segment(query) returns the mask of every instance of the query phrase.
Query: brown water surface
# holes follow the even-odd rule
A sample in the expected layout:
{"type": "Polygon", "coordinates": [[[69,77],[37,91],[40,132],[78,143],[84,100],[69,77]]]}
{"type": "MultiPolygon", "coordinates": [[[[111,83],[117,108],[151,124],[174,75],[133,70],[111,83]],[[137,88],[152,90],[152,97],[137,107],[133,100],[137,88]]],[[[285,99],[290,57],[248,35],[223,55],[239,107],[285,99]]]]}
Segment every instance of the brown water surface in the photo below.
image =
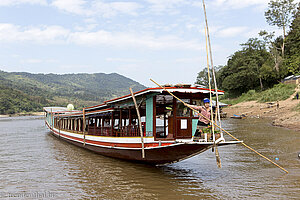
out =
{"type": "Polygon", "coordinates": [[[222,164],[222,169],[217,168],[214,154],[210,151],[178,163],[163,167],[156,167],[128,162],[105,157],[82,149],[62,141],[52,136],[44,125],[43,119],[36,117],[17,117],[15,118],[0,118],[0,136],[1,140],[0,151],[1,160],[0,165],[0,199],[242,199],[300,199],[300,160],[298,156],[300,149],[300,132],[274,127],[264,120],[256,119],[237,120],[231,119],[224,121],[223,126],[246,143],[273,160],[279,158],[278,163],[291,172],[287,174],[240,145],[235,145],[219,148],[222,164]]]}

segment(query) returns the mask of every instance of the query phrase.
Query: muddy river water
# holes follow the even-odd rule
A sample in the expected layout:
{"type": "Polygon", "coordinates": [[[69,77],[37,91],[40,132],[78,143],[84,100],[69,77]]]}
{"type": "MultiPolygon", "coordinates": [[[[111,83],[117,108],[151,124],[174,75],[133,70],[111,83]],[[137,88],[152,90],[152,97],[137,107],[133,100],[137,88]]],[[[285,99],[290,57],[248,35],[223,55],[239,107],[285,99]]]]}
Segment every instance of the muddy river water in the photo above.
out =
{"type": "Polygon", "coordinates": [[[77,147],[62,141],[52,136],[44,125],[43,119],[38,117],[19,117],[15,118],[0,118],[0,199],[170,199],[300,199],[300,160],[297,155],[300,151],[300,132],[285,129],[271,126],[269,121],[260,119],[247,119],[243,120],[231,119],[223,121],[223,126],[233,134],[255,149],[272,159],[279,158],[276,162],[286,168],[290,173],[286,174],[276,167],[240,145],[233,145],[219,148],[222,164],[222,168],[218,170],[214,154],[211,150],[181,162],[162,167],[156,167],[128,162],[105,157],[77,147]]]}

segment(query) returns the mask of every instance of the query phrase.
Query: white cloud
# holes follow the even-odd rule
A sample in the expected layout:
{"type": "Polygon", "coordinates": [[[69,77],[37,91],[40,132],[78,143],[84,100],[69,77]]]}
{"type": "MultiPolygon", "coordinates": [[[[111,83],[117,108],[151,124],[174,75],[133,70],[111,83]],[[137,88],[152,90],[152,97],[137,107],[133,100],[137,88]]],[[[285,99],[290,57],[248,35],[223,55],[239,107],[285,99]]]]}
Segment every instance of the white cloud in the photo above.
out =
{"type": "Polygon", "coordinates": [[[187,41],[171,35],[157,37],[150,35],[122,32],[111,32],[100,30],[96,32],[76,32],[71,34],[69,40],[73,43],[81,45],[88,45],[92,46],[97,45],[105,45],[119,47],[140,47],[154,49],[176,48],[183,49],[201,49],[199,42],[195,41],[187,41]]]}
{"type": "Polygon", "coordinates": [[[85,9],[85,7],[87,3],[85,0],[54,0],[51,4],[61,10],[75,14],[82,15],[91,15],[92,13],[92,11],[87,9],[85,9]]]}
{"type": "Polygon", "coordinates": [[[137,47],[153,49],[164,49],[168,48],[171,49],[175,48],[182,49],[190,49],[197,50],[201,49],[201,45],[198,41],[192,40],[185,40],[175,36],[171,35],[160,36],[158,37],[148,34],[140,34],[132,32],[131,33],[125,32],[111,32],[103,30],[93,31],[77,31],[73,32],[69,30],[59,26],[24,27],[17,26],[12,24],[0,24],[0,42],[6,43],[23,42],[33,42],[43,44],[63,43],[68,44],[68,43],[87,46],[108,46],[125,48],[132,47],[137,47]]]}
{"type": "Polygon", "coordinates": [[[188,4],[189,2],[185,0],[145,0],[146,2],[150,4],[150,12],[156,14],[162,14],[166,12],[170,14],[174,14],[178,13],[178,10],[176,8],[177,6],[185,4],[188,4]]]}
{"type": "Polygon", "coordinates": [[[47,0],[0,0],[0,6],[12,6],[22,4],[32,4],[47,5],[47,0]]]}
{"type": "Polygon", "coordinates": [[[229,9],[238,9],[245,8],[251,6],[267,7],[268,4],[270,0],[216,0],[210,3],[212,4],[212,5],[220,8],[229,9]]]}
{"type": "Polygon", "coordinates": [[[28,41],[32,41],[36,42],[43,43],[57,42],[63,40],[68,36],[69,32],[68,30],[62,27],[58,26],[48,26],[34,27],[30,27],[22,28],[22,27],[11,24],[7,24],[3,23],[5,24],[0,24],[0,42],[11,42],[28,41]]]}
{"type": "Polygon", "coordinates": [[[57,63],[58,61],[59,60],[51,59],[42,59],[31,58],[27,59],[21,60],[21,63],[32,64],[47,63],[57,63]]]}
{"type": "Polygon", "coordinates": [[[144,61],[134,58],[122,58],[114,57],[110,57],[105,59],[107,60],[105,61],[112,62],[118,62],[125,63],[123,62],[138,63],[142,62],[144,61]]]}
{"type": "Polygon", "coordinates": [[[138,14],[137,11],[141,6],[138,4],[134,2],[115,2],[107,3],[100,1],[95,1],[93,4],[93,6],[94,12],[99,14],[106,18],[107,18],[118,15],[119,14],[126,14],[135,16],[138,14]]]}
{"type": "Polygon", "coordinates": [[[138,12],[136,11],[141,7],[138,3],[132,2],[107,2],[96,0],[92,1],[80,0],[53,0],[52,5],[61,10],[74,14],[86,16],[95,16],[99,15],[106,18],[112,17],[121,14],[133,15],[136,16],[138,12]]]}
{"type": "Polygon", "coordinates": [[[189,57],[185,58],[176,58],[174,61],[177,63],[199,63],[201,62],[201,58],[199,57],[189,57]]]}
{"type": "Polygon", "coordinates": [[[230,27],[222,29],[217,32],[217,35],[220,37],[228,38],[229,37],[235,37],[244,33],[248,31],[249,29],[250,28],[243,26],[239,26],[241,27],[230,27]]]}
{"type": "Polygon", "coordinates": [[[40,59],[25,59],[27,60],[23,60],[20,62],[25,63],[34,64],[41,63],[44,61],[40,59]]]}

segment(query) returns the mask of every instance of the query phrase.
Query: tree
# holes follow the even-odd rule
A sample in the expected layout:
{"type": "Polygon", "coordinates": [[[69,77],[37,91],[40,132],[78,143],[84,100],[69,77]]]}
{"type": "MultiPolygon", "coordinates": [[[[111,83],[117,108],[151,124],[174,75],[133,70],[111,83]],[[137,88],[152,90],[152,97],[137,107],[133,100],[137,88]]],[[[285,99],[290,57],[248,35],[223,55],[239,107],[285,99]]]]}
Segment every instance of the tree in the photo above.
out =
{"type": "MultiPolygon", "coordinates": [[[[209,87],[209,85],[208,73],[207,73],[208,71],[206,66],[202,71],[199,72],[195,83],[196,84],[202,85],[207,88],[209,87]]],[[[212,70],[209,71],[212,73],[212,70]]]]}
{"type": "Polygon", "coordinates": [[[282,61],[282,57],[280,55],[279,51],[281,50],[279,46],[278,48],[276,41],[274,40],[273,40],[275,33],[276,32],[269,33],[266,31],[264,30],[259,32],[259,36],[261,36],[262,37],[265,44],[265,46],[267,46],[271,55],[272,55],[274,63],[274,67],[277,72],[279,72],[279,66],[281,65],[282,61]]]}
{"type": "Polygon", "coordinates": [[[291,28],[287,36],[286,41],[286,57],[284,63],[287,68],[288,72],[294,74],[300,74],[300,27],[300,6],[299,4],[298,10],[296,14],[292,23],[291,28]]]}
{"type": "Polygon", "coordinates": [[[283,39],[281,48],[282,52],[282,57],[284,58],[285,41],[286,33],[286,28],[290,25],[291,21],[292,18],[296,11],[296,3],[294,3],[294,0],[271,0],[268,5],[269,5],[269,9],[265,12],[265,16],[268,23],[273,26],[278,26],[278,27],[283,29],[283,39]]]}
{"type": "Polygon", "coordinates": [[[242,50],[235,52],[229,59],[226,66],[220,69],[217,74],[218,82],[223,90],[229,91],[233,95],[239,95],[249,90],[259,88],[262,90],[266,87],[268,87],[276,82],[276,72],[270,63],[272,63],[272,58],[270,54],[266,49],[264,42],[256,38],[250,38],[247,42],[240,45],[243,47],[242,50]]]}
{"type": "MultiPolygon", "coordinates": [[[[201,71],[199,72],[197,77],[196,80],[195,84],[202,85],[207,88],[209,88],[208,73],[207,67],[206,67],[201,71]]],[[[214,82],[212,69],[210,68],[211,84],[212,89],[214,89],[214,82]]],[[[215,66],[214,69],[216,74],[216,78],[218,78],[218,71],[224,67],[220,65],[221,66],[215,66]]],[[[218,81],[217,82],[218,84],[218,81]]]]}

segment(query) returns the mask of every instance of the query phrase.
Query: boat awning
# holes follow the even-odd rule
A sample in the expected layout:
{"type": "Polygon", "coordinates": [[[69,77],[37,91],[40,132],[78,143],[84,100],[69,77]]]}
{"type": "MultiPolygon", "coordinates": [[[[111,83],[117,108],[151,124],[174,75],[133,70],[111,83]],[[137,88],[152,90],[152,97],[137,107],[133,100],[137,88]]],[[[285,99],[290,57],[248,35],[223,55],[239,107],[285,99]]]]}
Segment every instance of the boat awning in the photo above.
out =
{"type": "Polygon", "coordinates": [[[65,107],[43,107],[43,110],[47,112],[71,112],[65,107]]]}
{"type": "MultiPolygon", "coordinates": [[[[209,89],[205,88],[190,87],[188,88],[169,87],[168,87],[166,89],[171,92],[174,93],[174,92],[185,93],[202,93],[206,94],[209,93],[209,89]]],[[[136,97],[142,95],[152,93],[161,93],[165,91],[164,89],[160,88],[149,88],[142,90],[134,93],[134,94],[136,97]]],[[[121,97],[106,101],[105,102],[106,104],[110,104],[125,100],[130,99],[132,98],[130,94],[121,97]]],[[[224,91],[218,90],[218,94],[222,95],[223,93],[224,95],[224,91]]],[[[216,93],[213,89],[213,93],[215,94],[216,93]]]]}
{"type": "Polygon", "coordinates": [[[62,116],[70,115],[74,116],[75,115],[82,115],[82,111],[75,110],[71,111],[70,111],[65,107],[44,107],[43,110],[48,113],[59,114],[62,116]]]}

